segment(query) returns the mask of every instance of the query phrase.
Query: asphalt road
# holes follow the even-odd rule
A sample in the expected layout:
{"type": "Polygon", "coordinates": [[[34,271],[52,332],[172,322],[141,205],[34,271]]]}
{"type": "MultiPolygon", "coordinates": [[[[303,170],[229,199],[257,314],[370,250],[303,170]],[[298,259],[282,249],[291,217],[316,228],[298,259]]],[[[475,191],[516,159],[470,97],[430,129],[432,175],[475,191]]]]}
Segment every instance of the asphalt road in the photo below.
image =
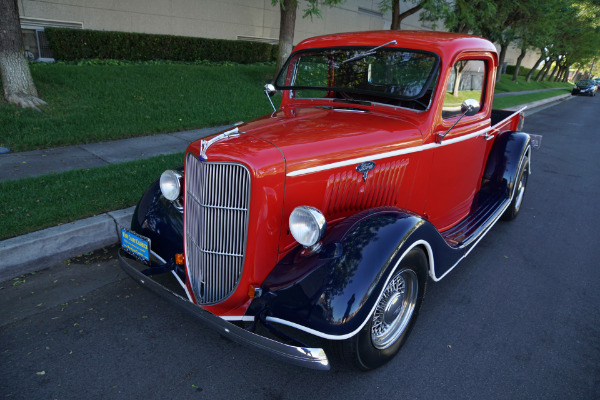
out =
{"type": "Polygon", "coordinates": [[[431,283],[416,328],[397,358],[379,370],[362,374],[335,363],[330,373],[305,370],[275,361],[224,339],[173,308],[164,301],[136,285],[119,271],[112,249],[56,265],[36,274],[0,284],[0,396],[4,399],[238,399],[242,398],[265,399],[596,399],[600,397],[600,214],[596,205],[600,196],[600,96],[594,98],[578,97],[525,118],[525,131],[544,135],[542,148],[533,152],[531,177],[521,213],[514,222],[499,222],[464,262],[439,283],[431,283]]]}

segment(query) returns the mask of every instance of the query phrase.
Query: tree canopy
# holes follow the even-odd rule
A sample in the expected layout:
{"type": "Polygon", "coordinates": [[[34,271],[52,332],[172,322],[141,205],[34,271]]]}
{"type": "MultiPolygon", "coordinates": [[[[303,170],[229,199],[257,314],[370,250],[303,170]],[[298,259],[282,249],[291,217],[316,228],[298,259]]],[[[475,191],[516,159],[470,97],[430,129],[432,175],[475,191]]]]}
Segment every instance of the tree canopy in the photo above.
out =
{"type": "Polygon", "coordinates": [[[548,79],[566,79],[569,68],[573,66],[582,66],[592,62],[594,58],[600,55],[600,0],[458,0],[452,1],[443,0],[439,1],[423,1],[423,10],[421,19],[437,23],[441,22],[448,31],[469,33],[485,37],[500,46],[500,64],[501,66],[508,46],[513,45],[522,50],[517,62],[517,68],[528,50],[538,51],[541,56],[535,68],[543,62],[545,70],[536,79],[545,79],[552,65],[554,68],[548,79]]]}

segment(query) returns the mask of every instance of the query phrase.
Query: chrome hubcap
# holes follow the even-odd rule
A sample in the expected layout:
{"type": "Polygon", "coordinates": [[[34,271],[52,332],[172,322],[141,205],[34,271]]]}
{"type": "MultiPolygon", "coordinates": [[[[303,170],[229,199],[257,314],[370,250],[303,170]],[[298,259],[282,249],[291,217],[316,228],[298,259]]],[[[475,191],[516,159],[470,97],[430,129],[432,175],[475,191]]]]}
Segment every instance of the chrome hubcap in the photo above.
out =
{"type": "Polygon", "coordinates": [[[374,346],[379,349],[384,349],[392,345],[400,336],[405,330],[414,312],[417,299],[418,289],[418,280],[416,274],[411,270],[402,270],[395,275],[388,284],[374,312],[371,333],[371,339],[374,346]]]}
{"type": "Polygon", "coordinates": [[[527,179],[527,170],[525,169],[518,184],[516,194],[515,209],[518,211],[520,208],[524,195],[527,179]]]}

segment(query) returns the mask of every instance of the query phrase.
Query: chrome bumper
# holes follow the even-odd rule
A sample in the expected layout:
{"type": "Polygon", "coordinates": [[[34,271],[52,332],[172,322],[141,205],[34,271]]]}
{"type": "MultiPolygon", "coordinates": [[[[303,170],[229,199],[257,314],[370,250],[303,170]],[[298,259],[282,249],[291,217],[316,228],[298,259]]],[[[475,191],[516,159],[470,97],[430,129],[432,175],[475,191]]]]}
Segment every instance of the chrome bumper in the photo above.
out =
{"type": "Polygon", "coordinates": [[[137,282],[193,316],[222,335],[236,342],[250,347],[273,357],[298,366],[319,370],[330,370],[328,358],[322,348],[309,348],[292,346],[264,337],[243,329],[209,312],[177,294],[141,273],[137,266],[146,267],[125,255],[123,251],[119,249],[119,257],[123,270],[137,282]]]}

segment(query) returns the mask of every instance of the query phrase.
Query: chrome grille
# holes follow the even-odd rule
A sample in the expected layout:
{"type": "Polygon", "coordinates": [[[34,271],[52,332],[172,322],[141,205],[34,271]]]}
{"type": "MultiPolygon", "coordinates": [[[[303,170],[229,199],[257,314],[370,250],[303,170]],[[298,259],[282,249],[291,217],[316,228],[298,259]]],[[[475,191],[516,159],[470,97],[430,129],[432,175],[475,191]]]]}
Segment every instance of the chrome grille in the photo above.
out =
{"type": "Polygon", "coordinates": [[[186,262],[194,295],[200,304],[213,304],[224,300],[234,292],[241,278],[245,256],[250,195],[250,174],[246,167],[239,164],[201,161],[191,153],[188,153],[185,174],[185,204],[186,262]]]}

